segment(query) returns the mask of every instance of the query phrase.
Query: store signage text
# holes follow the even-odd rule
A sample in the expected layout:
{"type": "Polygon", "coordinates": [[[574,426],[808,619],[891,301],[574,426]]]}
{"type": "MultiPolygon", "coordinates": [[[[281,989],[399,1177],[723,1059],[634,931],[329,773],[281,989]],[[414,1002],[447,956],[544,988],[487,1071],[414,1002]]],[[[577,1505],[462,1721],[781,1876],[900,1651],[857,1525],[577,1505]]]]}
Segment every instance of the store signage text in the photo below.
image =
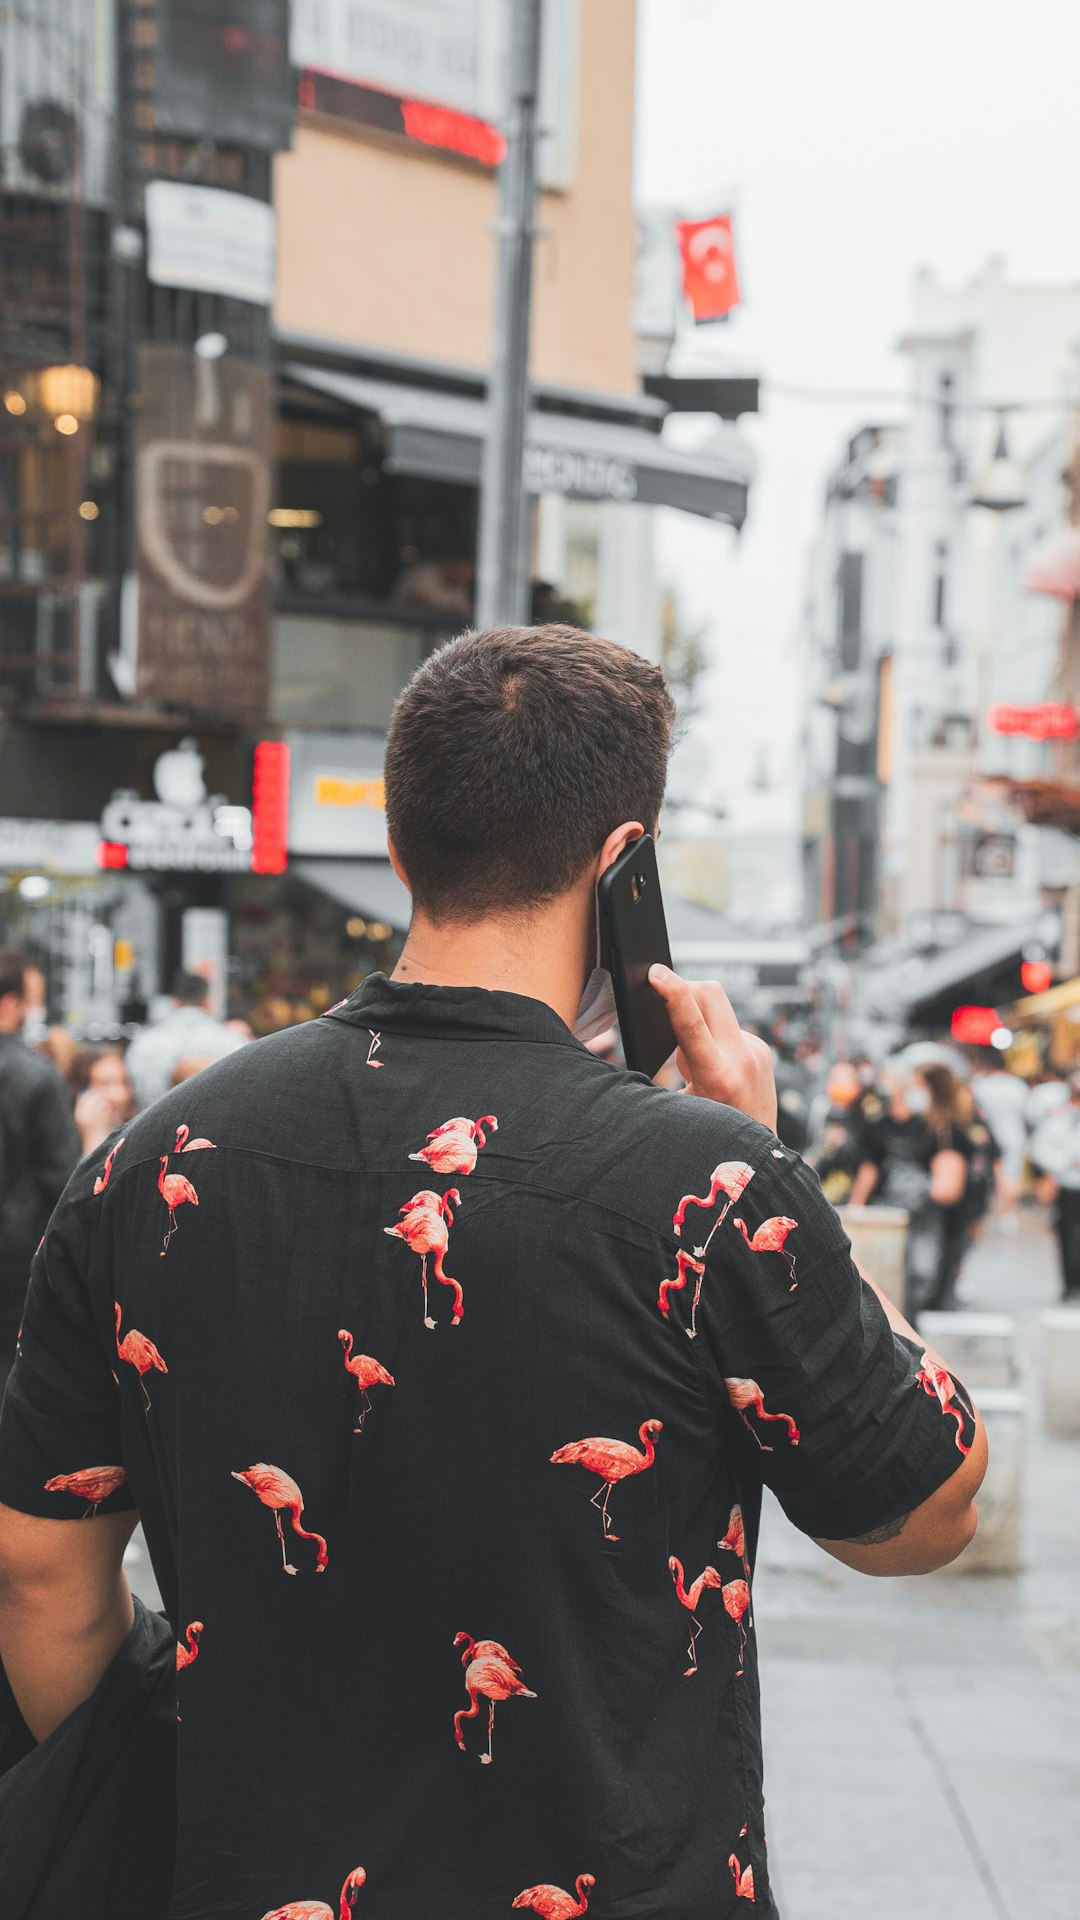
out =
{"type": "Polygon", "coordinates": [[[1062,703],[1046,702],[1028,706],[1017,706],[994,702],[987,711],[987,724],[991,732],[1003,735],[1017,735],[1034,741],[1059,740],[1073,740],[1080,737],[1080,716],[1073,707],[1062,703]]]}
{"type": "Polygon", "coordinates": [[[622,501],[635,500],[638,490],[637,474],[632,464],[624,460],[560,448],[531,445],[525,451],[525,473],[527,489],[534,494],[550,493],[622,501]]]}
{"type": "Polygon", "coordinates": [[[314,806],[342,808],[362,807],[381,811],[385,809],[385,783],[382,777],[356,778],[334,774],[316,774],[314,782],[314,806]]]}
{"type": "Polygon", "coordinates": [[[229,803],[224,795],[208,795],[202,773],[204,763],[194,740],[188,739],[158,757],[152,772],[157,800],[144,800],[133,789],[120,789],[113,794],[101,814],[101,837],[112,857],[99,859],[102,866],[125,866],[134,870],[221,872],[251,871],[252,817],[249,807],[229,803]],[[119,859],[119,849],[126,849],[126,860],[119,859]]]}

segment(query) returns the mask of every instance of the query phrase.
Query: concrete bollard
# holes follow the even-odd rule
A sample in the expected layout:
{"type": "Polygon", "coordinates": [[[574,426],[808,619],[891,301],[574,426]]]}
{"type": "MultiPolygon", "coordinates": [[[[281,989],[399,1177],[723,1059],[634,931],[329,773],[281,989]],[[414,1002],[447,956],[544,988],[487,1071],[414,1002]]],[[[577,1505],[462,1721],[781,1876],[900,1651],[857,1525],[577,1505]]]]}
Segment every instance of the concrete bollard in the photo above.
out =
{"type": "Polygon", "coordinates": [[[987,1431],[989,1454],[987,1473],[977,1499],[979,1525],[975,1538],[961,1556],[948,1567],[940,1570],[941,1574],[1014,1573],[1021,1569],[1020,1521],[1026,1411],[1024,1396],[1016,1387],[986,1387],[974,1394],[987,1431]]]}
{"type": "Polygon", "coordinates": [[[928,1344],[939,1352],[950,1370],[977,1395],[981,1389],[1014,1386],[1019,1379],[1018,1330],[1016,1319],[1007,1314],[923,1311],[919,1317],[918,1330],[928,1344]]]}
{"type": "Polygon", "coordinates": [[[1062,1437],[1080,1437],[1080,1306],[1061,1306],[1041,1312],[1043,1379],[1043,1410],[1045,1424],[1049,1432],[1062,1437]]]}
{"type": "Polygon", "coordinates": [[[849,1206],[838,1209],[840,1220],[850,1239],[854,1261],[879,1287],[900,1312],[905,1312],[905,1249],[909,1215],[905,1210],[887,1206],[849,1206]]]}

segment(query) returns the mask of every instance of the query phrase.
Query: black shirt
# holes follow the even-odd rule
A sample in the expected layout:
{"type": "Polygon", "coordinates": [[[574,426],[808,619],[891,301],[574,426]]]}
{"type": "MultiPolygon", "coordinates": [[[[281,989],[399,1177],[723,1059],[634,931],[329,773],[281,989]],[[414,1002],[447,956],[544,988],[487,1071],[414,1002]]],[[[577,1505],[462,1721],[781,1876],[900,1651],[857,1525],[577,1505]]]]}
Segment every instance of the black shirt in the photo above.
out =
{"type": "Polygon", "coordinates": [[[747,1581],[762,1479],[771,1483],[796,1526],[828,1538],[860,1534],[919,1504],[959,1466],[973,1424],[946,1375],[935,1381],[856,1275],[842,1230],[812,1174],[767,1131],[733,1110],[661,1089],[593,1058],[547,1005],[508,994],[393,984],[377,975],[327,1018],[245,1049],[165,1097],[75,1175],[36,1261],[22,1344],[0,1425],[0,1500],[57,1519],[137,1504],[171,1622],[181,1643],[176,1920],[254,1920],[305,1900],[374,1920],[499,1920],[512,1908],[616,1920],[718,1920],[747,1910],[773,1915],[765,1847],[757,1664],[747,1581]]]}

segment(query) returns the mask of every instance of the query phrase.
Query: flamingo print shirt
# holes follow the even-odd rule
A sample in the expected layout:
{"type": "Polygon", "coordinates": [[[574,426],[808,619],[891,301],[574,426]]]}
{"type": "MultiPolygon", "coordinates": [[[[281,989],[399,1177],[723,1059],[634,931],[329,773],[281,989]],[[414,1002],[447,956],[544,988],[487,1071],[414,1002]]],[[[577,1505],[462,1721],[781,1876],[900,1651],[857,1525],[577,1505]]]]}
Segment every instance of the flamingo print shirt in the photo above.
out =
{"type": "Polygon", "coordinates": [[[177,1645],[177,1858],[170,1919],[500,1920],[512,1910],[597,1920],[708,1920],[775,1911],[766,1846],[752,1568],[761,1489],[768,1483],[797,1527],[828,1539],[862,1535],[918,1505],[961,1464],[973,1423],[963,1387],[892,1333],[813,1174],[771,1134],[735,1111],[658,1089],[589,1055],[547,1005],[504,993],[396,984],[376,975],[328,1017],[237,1052],[161,1099],[77,1169],[38,1252],[0,1428],[0,1500],[18,1510],[91,1527],[97,1514],[137,1507],[177,1645]]]}

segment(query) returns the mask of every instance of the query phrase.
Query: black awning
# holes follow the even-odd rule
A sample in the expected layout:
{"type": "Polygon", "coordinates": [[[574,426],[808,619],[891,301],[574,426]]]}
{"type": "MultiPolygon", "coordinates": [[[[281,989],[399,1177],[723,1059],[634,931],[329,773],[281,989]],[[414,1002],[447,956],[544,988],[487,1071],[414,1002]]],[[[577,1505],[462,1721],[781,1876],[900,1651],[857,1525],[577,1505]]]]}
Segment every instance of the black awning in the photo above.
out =
{"type": "MultiPolygon", "coordinates": [[[[707,451],[688,453],[673,447],[642,425],[534,408],[528,419],[526,442],[526,482],[530,492],[670,507],[740,527],[745,519],[753,463],[749,449],[732,428],[707,451]]],[[[393,472],[469,485],[479,485],[484,442],[488,429],[488,403],[470,396],[289,361],[280,368],[284,379],[381,417],[387,432],[386,468],[393,472]]]]}

